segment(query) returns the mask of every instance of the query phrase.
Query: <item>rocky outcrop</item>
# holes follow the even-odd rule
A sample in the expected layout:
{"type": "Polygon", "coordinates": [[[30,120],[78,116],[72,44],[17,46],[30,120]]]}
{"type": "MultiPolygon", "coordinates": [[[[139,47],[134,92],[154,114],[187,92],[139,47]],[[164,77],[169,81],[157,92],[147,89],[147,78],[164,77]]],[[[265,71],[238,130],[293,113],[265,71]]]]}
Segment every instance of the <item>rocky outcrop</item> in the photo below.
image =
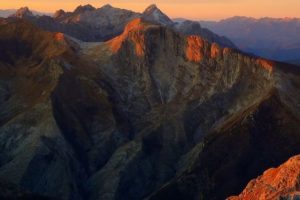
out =
{"type": "Polygon", "coordinates": [[[53,33],[45,32],[25,21],[12,21],[0,26],[0,52],[0,110],[0,179],[22,187],[37,194],[66,199],[191,199],[223,199],[242,190],[242,186],[268,168],[282,162],[299,151],[299,107],[300,71],[295,66],[278,63],[255,57],[207,41],[199,36],[185,36],[168,27],[140,19],[136,19],[128,23],[122,34],[106,42],[100,43],[88,43],[77,40],[62,33],[53,33]]]}
{"type": "Polygon", "coordinates": [[[263,175],[257,178],[250,181],[244,190],[239,196],[232,197],[226,198],[229,200],[267,199],[296,199],[300,198],[299,183],[300,185],[300,156],[296,156],[291,158],[286,162],[277,168],[272,168],[264,172],[263,175]]]}

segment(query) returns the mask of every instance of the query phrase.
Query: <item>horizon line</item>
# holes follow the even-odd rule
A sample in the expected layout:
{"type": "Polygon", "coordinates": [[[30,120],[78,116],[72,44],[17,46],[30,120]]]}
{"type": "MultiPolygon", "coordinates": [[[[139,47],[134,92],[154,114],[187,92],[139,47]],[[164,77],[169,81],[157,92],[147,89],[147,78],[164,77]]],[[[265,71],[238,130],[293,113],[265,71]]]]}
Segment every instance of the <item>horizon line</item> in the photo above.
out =
{"type": "MultiPolygon", "coordinates": [[[[173,20],[180,19],[190,20],[199,21],[209,21],[216,22],[237,17],[245,18],[257,20],[265,19],[270,18],[268,19],[288,20],[300,20],[300,17],[284,16],[286,17],[265,16],[258,16],[260,17],[241,15],[233,15],[224,17],[210,18],[198,18],[179,16],[172,16],[161,10],[164,13],[171,19],[173,20]]],[[[7,10],[7,11],[11,10],[17,11],[17,10],[25,7],[29,8],[30,11],[36,12],[47,15],[52,15],[57,11],[61,9],[65,11],[66,12],[73,12],[80,6],[92,5],[95,9],[99,9],[105,6],[109,5],[114,8],[121,9],[123,9],[138,13],[142,13],[143,12],[132,10],[133,9],[124,8],[107,3],[108,4],[102,4],[102,6],[98,7],[88,3],[89,4],[80,4],[72,9],[67,9],[59,8],[55,10],[49,11],[41,9],[31,9],[31,7],[25,5],[18,8],[0,8],[0,10],[7,10]]],[[[144,8],[145,9],[152,5],[157,5],[155,4],[148,4],[150,5],[144,8]]],[[[159,5],[157,7],[160,9],[159,5]]]]}

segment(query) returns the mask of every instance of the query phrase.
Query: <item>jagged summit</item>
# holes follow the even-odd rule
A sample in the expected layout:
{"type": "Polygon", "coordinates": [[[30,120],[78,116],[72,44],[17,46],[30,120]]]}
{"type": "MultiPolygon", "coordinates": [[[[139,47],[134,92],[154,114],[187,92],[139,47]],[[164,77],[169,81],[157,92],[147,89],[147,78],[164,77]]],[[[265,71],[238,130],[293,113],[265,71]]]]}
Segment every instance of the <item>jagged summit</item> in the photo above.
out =
{"type": "Polygon", "coordinates": [[[102,42],[110,40],[116,36],[120,35],[123,31],[127,23],[136,18],[141,18],[146,21],[156,24],[160,24],[175,29],[180,33],[189,34],[191,32],[195,35],[199,35],[211,42],[215,42],[225,47],[235,47],[227,39],[214,34],[208,31],[202,30],[201,26],[197,27],[192,25],[178,26],[154,4],[147,7],[143,13],[138,13],[125,9],[113,7],[112,5],[106,4],[99,8],[95,8],[90,4],[78,6],[73,12],[68,12],[61,9],[56,11],[52,16],[39,16],[38,13],[32,17],[27,17],[27,15],[31,16],[29,9],[23,9],[22,13],[28,13],[30,14],[17,14],[22,17],[22,16],[26,15],[26,19],[30,20],[34,24],[48,31],[55,32],[62,32],[83,41],[96,42],[102,41],[102,42]]]}
{"type": "Polygon", "coordinates": [[[105,9],[112,8],[114,7],[110,4],[106,4],[100,8],[104,9],[107,8],[105,9]]]}
{"type": "Polygon", "coordinates": [[[143,19],[147,20],[147,21],[159,23],[163,25],[170,26],[173,24],[173,21],[157,7],[156,4],[151,4],[153,5],[148,6],[145,10],[142,15],[143,19]]]}
{"type": "Polygon", "coordinates": [[[54,13],[53,18],[60,18],[64,16],[65,16],[66,12],[62,9],[61,9],[59,10],[58,10],[54,13]]]}
{"type": "Polygon", "coordinates": [[[20,7],[22,8],[18,9],[14,15],[11,16],[13,17],[22,18],[27,17],[31,17],[35,16],[33,14],[28,7],[20,7]]]}
{"type": "Polygon", "coordinates": [[[74,11],[76,13],[80,13],[89,11],[93,11],[97,9],[96,8],[89,4],[83,6],[82,5],[78,6],[74,11]]]}
{"type": "Polygon", "coordinates": [[[150,12],[159,8],[157,6],[156,4],[152,4],[146,8],[144,12],[150,12]]]}

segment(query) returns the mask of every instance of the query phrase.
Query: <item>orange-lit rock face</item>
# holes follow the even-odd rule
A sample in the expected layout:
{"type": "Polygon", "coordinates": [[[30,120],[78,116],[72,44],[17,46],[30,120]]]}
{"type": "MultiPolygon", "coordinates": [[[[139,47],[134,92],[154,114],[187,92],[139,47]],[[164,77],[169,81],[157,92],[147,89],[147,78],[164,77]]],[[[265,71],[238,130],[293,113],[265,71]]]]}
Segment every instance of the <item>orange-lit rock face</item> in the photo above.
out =
{"type": "Polygon", "coordinates": [[[228,200],[268,200],[279,199],[284,196],[293,195],[299,191],[300,181],[300,155],[299,155],[292,158],[278,168],[273,168],[265,171],[263,175],[249,182],[249,183],[243,192],[239,196],[233,197],[228,198],[228,200]]]}
{"type": "Polygon", "coordinates": [[[54,38],[56,41],[64,41],[65,38],[63,33],[55,33],[54,38]]]}
{"type": "Polygon", "coordinates": [[[204,45],[204,41],[198,36],[188,36],[187,39],[187,44],[185,52],[186,54],[186,58],[190,61],[196,62],[200,62],[203,58],[203,56],[202,49],[204,45]]]}
{"type": "Polygon", "coordinates": [[[220,54],[220,47],[215,43],[214,42],[211,46],[211,58],[215,58],[219,56],[218,55],[220,54]]]}
{"type": "Polygon", "coordinates": [[[269,61],[262,59],[258,59],[257,62],[257,64],[261,65],[263,68],[270,72],[274,71],[273,70],[273,63],[270,61],[269,61]]]}
{"type": "Polygon", "coordinates": [[[123,33],[119,36],[107,42],[112,51],[112,52],[117,53],[121,47],[124,41],[127,39],[132,42],[135,46],[135,51],[137,56],[144,56],[145,42],[144,34],[145,26],[141,20],[142,19],[138,18],[131,21],[126,27],[123,33]]]}

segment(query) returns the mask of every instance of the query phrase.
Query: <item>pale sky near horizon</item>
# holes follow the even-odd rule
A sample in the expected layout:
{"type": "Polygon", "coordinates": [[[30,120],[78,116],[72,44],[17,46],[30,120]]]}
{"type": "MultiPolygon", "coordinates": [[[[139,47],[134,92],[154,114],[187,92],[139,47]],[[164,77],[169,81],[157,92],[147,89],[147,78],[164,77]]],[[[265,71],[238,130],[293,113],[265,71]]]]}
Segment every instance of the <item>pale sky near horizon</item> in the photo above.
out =
{"type": "Polygon", "coordinates": [[[180,17],[194,19],[213,20],[217,20],[234,16],[245,16],[258,18],[263,17],[273,17],[277,18],[292,17],[300,18],[300,0],[159,0],[155,1],[151,0],[109,0],[111,1],[103,0],[0,0],[0,9],[5,9],[18,8],[23,6],[27,6],[31,9],[46,12],[53,12],[61,8],[67,11],[72,11],[79,5],[90,4],[97,8],[110,3],[112,6],[131,10],[141,12],[149,5],[154,3],[165,13],[172,18],[180,17]]]}

